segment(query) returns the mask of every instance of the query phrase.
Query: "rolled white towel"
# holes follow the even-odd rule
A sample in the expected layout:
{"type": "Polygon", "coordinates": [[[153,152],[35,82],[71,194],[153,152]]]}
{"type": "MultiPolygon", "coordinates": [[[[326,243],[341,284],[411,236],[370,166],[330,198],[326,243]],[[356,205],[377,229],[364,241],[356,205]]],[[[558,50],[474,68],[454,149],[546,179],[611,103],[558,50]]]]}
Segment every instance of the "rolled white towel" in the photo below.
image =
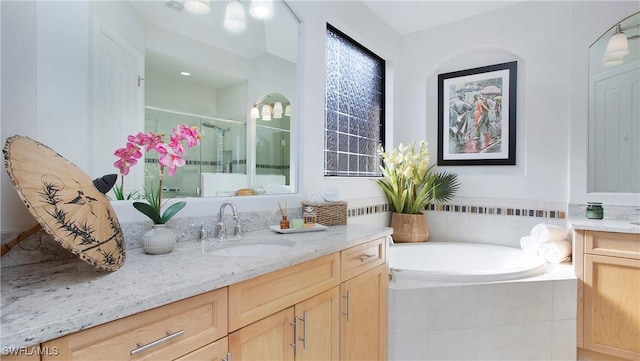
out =
{"type": "Polygon", "coordinates": [[[530,235],[540,242],[548,242],[565,240],[569,234],[565,228],[559,226],[541,223],[534,226],[530,231],[530,235]]]}
{"type": "Polygon", "coordinates": [[[313,192],[309,194],[308,200],[311,202],[316,203],[320,203],[324,201],[324,198],[321,192],[313,192]]]}
{"type": "Polygon", "coordinates": [[[331,186],[326,188],[322,194],[324,201],[329,202],[333,202],[340,201],[342,200],[342,196],[340,191],[337,187],[331,186]]]}
{"type": "Polygon", "coordinates": [[[559,241],[554,241],[541,244],[540,253],[544,259],[548,262],[557,264],[568,260],[572,252],[571,243],[565,240],[559,241]]]}
{"type": "Polygon", "coordinates": [[[521,248],[525,253],[533,255],[538,255],[541,244],[542,243],[534,238],[535,237],[529,236],[525,236],[520,238],[520,244],[521,248]]]}

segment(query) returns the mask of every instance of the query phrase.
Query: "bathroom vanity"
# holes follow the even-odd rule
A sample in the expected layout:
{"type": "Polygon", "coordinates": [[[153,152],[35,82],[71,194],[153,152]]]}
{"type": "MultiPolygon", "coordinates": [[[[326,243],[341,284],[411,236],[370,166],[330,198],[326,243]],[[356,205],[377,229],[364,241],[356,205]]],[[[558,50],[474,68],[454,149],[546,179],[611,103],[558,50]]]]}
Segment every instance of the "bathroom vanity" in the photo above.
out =
{"type": "Polygon", "coordinates": [[[2,346],[6,350],[39,345],[42,356],[31,355],[31,359],[52,360],[132,359],[139,360],[230,360],[257,359],[297,360],[314,359],[352,359],[385,360],[386,356],[388,270],[386,259],[387,238],[391,229],[348,225],[331,227],[327,231],[298,234],[278,234],[268,230],[247,233],[242,240],[217,241],[213,240],[181,242],[173,253],[157,256],[146,255],[139,249],[129,250],[124,267],[113,273],[97,272],[74,260],[14,267],[2,273],[2,346]],[[219,249],[240,244],[276,244],[289,247],[284,251],[255,256],[214,256],[219,249]]]}
{"type": "Polygon", "coordinates": [[[573,222],[574,234],[574,261],[578,283],[577,343],[579,348],[623,359],[636,360],[640,359],[640,226],[627,221],[594,221],[573,222]]]}

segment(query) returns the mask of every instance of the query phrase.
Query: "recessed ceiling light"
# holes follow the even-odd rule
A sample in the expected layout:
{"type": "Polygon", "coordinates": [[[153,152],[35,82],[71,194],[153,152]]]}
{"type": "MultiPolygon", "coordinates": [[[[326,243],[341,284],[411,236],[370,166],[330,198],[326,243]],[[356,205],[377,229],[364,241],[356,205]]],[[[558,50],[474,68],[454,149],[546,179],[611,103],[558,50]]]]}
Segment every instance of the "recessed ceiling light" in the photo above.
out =
{"type": "Polygon", "coordinates": [[[192,74],[190,73],[185,71],[181,71],[180,74],[184,76],[189,76],[192,74]]]}

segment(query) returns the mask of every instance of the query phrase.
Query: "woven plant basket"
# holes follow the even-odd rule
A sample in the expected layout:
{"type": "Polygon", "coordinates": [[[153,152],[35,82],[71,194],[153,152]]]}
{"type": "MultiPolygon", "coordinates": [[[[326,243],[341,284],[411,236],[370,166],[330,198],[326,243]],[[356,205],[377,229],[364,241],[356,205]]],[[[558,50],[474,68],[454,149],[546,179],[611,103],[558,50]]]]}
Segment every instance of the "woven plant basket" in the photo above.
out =
{"type": "Polygon", "coordinates": [[[397,213],[393,212],[391,220],[391,226],[393,229],[392,239],[396,242],[402,243],[405,242],[424,242],[428,240],[429,236],[429,231],[425,215],[423,214],[409,214],[397,213]]]}
{"type": "Polygon", "coordinates": [[[344,201],[316,203],[312,202],[306,202],[302,202],[302,211],[305,212],[305,209],[310,206],[316,214],[316,222],[326,226],[343,225],[347,224],[347,202],[344,201]]]}

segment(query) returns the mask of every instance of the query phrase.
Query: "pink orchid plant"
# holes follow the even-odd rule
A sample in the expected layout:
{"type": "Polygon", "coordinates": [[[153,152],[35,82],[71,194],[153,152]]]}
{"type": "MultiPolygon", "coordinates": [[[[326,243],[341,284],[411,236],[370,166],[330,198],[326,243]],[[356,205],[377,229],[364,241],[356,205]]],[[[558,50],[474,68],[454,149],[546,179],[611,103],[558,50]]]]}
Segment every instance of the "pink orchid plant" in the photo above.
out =
{"type": "MultiPolygon", "coordinates": [[[[146,152],[155,151],[160,155],[158,160],[159,168],[159,184],[157,189],[145,189],[144,198],[148,203],[134,201],[133,206],[139,211],[147,216],[156,224],[165,224],[186,205],[186,202],[177,202],[169,206],[162,214],[162,186],[165,167],[169,176],[173,176],[176,172],[177,168],[185,165],[184,157],[186,152],[183,142],[190,148],[199,145],[202,136],[197,127],[190,127],[183,124],[173,129],[169,142],[164,142],[164,134],[158,134],[151,132],[145,134],[141,132],[136,135],[128,135],[126,147],[117,149],[114,154],[118,159],[113,165],[120,170],[121,180],[120,184],[113,188],[116,198],[121,200],[126,199],[123,190],[124,177],[128,174],[131,167],[137,164],[137,160],[142,157],[142,147],[146,152]]],[[[133,194],[128,194],[126,198],[131,199],[133,194]]]]}

